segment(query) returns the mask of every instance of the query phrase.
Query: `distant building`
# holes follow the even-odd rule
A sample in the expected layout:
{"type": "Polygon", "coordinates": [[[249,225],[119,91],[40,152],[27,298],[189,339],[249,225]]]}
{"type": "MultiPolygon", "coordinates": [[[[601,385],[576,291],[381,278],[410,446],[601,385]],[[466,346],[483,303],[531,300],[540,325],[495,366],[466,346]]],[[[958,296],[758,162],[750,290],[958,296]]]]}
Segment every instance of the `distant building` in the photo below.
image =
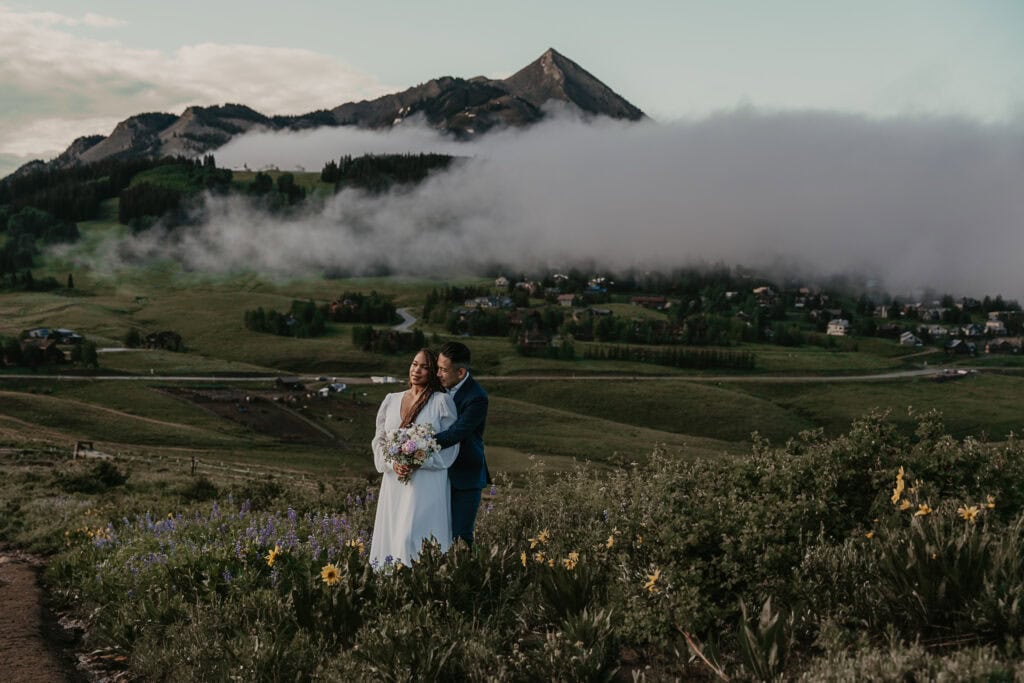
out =
{"type": "Polygon", "coordinates": [[[828,324],[826,334],[830,336],[849,336],[851,327],[848,320],[840,318],[833,318],[828,324]]]}
{"type": "Polygon", "coordinates": [[[905,331],[900,335],[899,342],[900,346],[922,346],[922,341],[911,332],[905,331]]]}
{"type": "Polygon", "coordinates": [[[1002,320],[996,319],[988,319],[985,324],[985,332],[999,336],[1005,335],[1007,334],[1007,330],[1002,320]]]}
{"type": "Polygon", "coordinates": [[[1022,348],[1022,342],[1021,338],[1012,338],[1004,337],[999,339],[990,341],[986,343],[984,349],[986,353],[993,354],[1013,354],[1020,353],[1022,348]]]}

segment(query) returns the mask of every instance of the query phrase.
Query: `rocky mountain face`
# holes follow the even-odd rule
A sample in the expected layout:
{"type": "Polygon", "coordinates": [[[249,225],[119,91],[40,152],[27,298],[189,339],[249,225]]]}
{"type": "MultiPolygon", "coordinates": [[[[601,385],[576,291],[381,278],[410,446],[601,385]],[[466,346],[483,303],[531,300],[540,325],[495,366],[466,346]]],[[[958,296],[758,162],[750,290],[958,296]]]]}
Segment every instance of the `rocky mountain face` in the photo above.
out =
{"type": "MultiPolygon", "coordinates": [[[[395,94],[301,115],[268,117],[244,105],[232,104],[209,107],[190,107],[180,116],[164,113],[142,113],[120,122],[109,136],[89,136],[76,139],[67,150],[44,166],[60,168],[112,158],[176,156],[196,157],[220,147],[236,135],[255,130],[305,129],[326,126],[354,126],[373,129],[392,127],[411,117],[421,117],[430,125],[461,140],[471,139],[496,128],[529,126],[545,117],[544,106],[551,101],[574,108],[585,116],[603,116],[637,121],[645,114],[577,64],[551,48],[538,59],[507,79],[441,77],[395,94]]],[[[19,171],[41,168],[41,162],[30,162],[19,171]]]]}

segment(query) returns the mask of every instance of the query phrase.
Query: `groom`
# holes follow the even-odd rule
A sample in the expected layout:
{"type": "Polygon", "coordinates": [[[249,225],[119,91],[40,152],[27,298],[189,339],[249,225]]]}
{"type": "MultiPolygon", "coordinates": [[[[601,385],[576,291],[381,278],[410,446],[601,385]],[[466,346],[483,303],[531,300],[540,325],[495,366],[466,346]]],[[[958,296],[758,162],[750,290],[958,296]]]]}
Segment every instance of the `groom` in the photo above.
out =
{"type": "Polygon", "coordinates": [[[481,499],[481,489],[488,483],[489,475],[485,458],[483,437],[488,407],[488,395],[469,373],[471,355],[469,349],[461,342],[448,342],[440,347],[437,363],[439,379],[454,401],[458,414],[456,422],[450,427],[434,436],[442,449],[458,443],[460,447],[458,457],[448,471],[451,490],[452,541],[462,538],[468,545],[473,545],[473,536],[476,518],[481,499]]]}

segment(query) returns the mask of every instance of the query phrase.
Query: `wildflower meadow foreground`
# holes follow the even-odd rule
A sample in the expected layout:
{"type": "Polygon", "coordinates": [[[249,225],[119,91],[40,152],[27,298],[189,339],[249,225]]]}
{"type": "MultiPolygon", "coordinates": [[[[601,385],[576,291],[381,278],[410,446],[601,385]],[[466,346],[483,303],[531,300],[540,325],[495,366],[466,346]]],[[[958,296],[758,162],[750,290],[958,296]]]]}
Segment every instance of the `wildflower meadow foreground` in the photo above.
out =
{"type": "Polygon", "coordinates": [[[570,473],[551,474],[538,462],[525,482],[502,481],[484,496],[475,548],[457,545],[445,554],[427,544],[418,562],[374,567],[366,560],[376,500],[366,488],[333,497],[283,490],[255,501],[231,492],[175,509],[146,511],[71,525],[45,579],[64,606],[84,621],[86,646],[126,656],[129,675],[150,680],[468,680],[472,681],[719,680],[1011,680],[1024,678],[1024,447],[1015,439],[997,444],[948,437],[937,415],[920,416],[914,435],[900,434],[884,415],[869,415],[837,439],[810,432],[777,447],[757,439],[744,459],[695,460],[657,448],[643,461],[603,471],[582,464],[570,473]]]}

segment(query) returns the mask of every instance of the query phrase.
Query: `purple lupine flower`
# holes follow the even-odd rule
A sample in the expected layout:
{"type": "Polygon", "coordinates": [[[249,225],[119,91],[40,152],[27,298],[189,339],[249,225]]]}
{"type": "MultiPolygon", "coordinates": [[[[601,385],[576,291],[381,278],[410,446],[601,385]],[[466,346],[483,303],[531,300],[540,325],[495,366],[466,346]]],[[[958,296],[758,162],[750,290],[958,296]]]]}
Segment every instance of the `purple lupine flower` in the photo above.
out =
{"type": "Polygon", "coordinates": [[[297,513],[292,507],[288,507],[287,512],[287,517],[290,523],[294,524],[297,520],[297,513]]]}
{"type": "Polygon", "coordinates": [[[493,498],[496,494],[496,486],[492,484],[489,489],[489,495],[493,498]]]}
{"type": "Polygon", "coordinates": [[[222,579],[223,577],[224,582],[229,584],[233,581],[233,576],[229,570],[225,569],[222,574],[222,579]]]}

